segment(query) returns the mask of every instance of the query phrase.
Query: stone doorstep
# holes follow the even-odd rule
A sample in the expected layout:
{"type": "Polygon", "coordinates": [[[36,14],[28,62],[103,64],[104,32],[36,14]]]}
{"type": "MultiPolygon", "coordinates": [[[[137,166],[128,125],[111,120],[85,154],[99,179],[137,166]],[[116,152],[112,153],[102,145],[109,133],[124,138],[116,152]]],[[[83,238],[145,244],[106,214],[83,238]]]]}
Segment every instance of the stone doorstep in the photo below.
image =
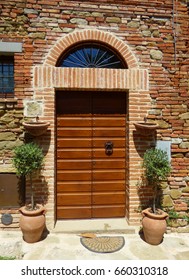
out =
{"type": "Polygon", "coordinates": [[[56,222],[55,228],[50,232],[55,233],[73,233],[77,234],[84,233],[90,233],[88,232],[94,233],[121,234],[134,234],[138,232],[139,232],[140,228],[136,226],[130,226],[125,219],[88,219],[84,220],[80,219],[82,220],[69,220],[65,221],[61,220],[56,222]]]}

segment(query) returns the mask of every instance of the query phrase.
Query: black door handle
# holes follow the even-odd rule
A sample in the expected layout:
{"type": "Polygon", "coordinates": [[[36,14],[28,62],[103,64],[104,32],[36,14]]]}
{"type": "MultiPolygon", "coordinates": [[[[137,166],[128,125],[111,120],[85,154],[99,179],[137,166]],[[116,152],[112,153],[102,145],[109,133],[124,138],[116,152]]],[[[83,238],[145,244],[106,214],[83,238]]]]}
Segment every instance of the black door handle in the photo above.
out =
{"type": "Polygon", "coordinates": [[[105,151],[106,155],[111,155],[113,152],[113,145],[114,147],[113,142],[109,141],[108,140],[105,144],[105,151]]]}

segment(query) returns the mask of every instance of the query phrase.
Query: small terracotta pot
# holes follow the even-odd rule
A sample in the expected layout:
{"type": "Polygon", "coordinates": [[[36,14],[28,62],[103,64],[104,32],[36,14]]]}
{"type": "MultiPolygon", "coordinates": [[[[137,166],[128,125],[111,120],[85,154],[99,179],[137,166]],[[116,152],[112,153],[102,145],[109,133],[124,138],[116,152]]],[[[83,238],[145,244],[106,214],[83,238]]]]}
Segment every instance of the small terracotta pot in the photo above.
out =
{"type": "Polygon", "coordinates": [[[166,220],[168,216],[168,214],[163,211],[159,209],[158,210],[159,214],[154,214],[151,210],[151,208],[148,208],[142,211],[142,215],[143,217],[142,222],[144,237],[146,242],[152,245],[157,245],[161,243],[163,239],[163,236],[166,230],[167,226],[166,220]]]}
{"type": "Polygon", "coordinates": [[[25,206],[20,208],[19,211],[21,212],[20,223],[20,227],[22,231],[23,235],[23,239],[28,243],[32,243],[36,242],[40,240],[44,229],[45,227],[45,208],[41,205],[37,205],[38,209],[29,211],[25,206]]]}
{"type": "Polygon", "coordinates": [[[38,121],[36,122],[23,122],[23,125],[26,130],[29,133],[34,136],[40,136],[44,134],[45,132],[46,134],[47,129],[50,124],[49,122],[38,121]]]}
{"type": "Polygon", "coordinates": [[[137,129],[140,134],[145,136],[146,135],[150,135],[154,133],[159,126],[159,125],[155,123],[145,122],[135,122],[134,124],[136,129],[137,129]]]}

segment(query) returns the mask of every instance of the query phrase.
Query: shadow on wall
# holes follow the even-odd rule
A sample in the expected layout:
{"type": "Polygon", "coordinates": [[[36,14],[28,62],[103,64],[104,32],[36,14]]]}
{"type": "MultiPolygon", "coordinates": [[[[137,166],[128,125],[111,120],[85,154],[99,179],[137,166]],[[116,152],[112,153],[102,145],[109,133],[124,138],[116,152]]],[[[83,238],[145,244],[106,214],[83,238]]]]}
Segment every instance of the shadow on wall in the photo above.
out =
{"type": "Polygon", "coordinates": [[[134,130],[133,133],[133,139],[136,151],[137,151],[141,159],[142,157],[143,159],[144,154],[147,149],[155,147],[156,144],[157,134],[156,132],[152,133],[148,135],[148,134],[141,135],[137,130],[134,130]]]}
{"type": "Polygon", "coordinates": [[[27,132],[25,132],[25,138],[24,136],[25,142],[26,143],[28,143],[33,142],[40,146],[43,150],[44,156],[46,156],[48,154],[50,146],[51,138],[51,131],[49,128],[46,133],[44,135],[36,137],[31,135],[27,132]]]}
{"type": "MultiPolygon", "coordinates": [[[[33,178],[33,182],[34,190],[35,198],[34,196],[35,201],[37,204],[41,204],[43,205],[47,204],[48,200],[49,193],[48,182],[45,176],[44,176],[40,174],[36,174],[33,178]]],[[[30,181],[26,180],[26,194],[29,196],[26,196],[26,205],[28,201],[29,204],[30,202],[30,191],[29,182],[30,181]]]]}
{"type": "MultiPolygon", "coordinates": [[[[151,207],[152,209],[153,203],[153,197],[154,193],[153,189],[148,183],[146,179],[145,179],[142,174],[141,179],[141,181],[139,181],[137,186],[138,188],[138,190],[137,190],[140,201],[140,208],[139,210],[141,211],[149,207],[151,207]]],[[[156,206],[161,209],[163,195],[163,191],[160,187],[157,192],[156,206]]]]}
{"type": "MultiPolygon", "coordinates": [[[[150,134],[146,134],[144,133],[141,135],[137,130],[133,130],[133,137],[135,148],[141,160],[141,170],[142,170],[142,161],[145,151],[148,149],[155,147],[156,143],[157,135],[156,131],[150,134]]],[[[141,175],[137,182],[138,194],[140,202],[140,207],[139,211],[151,206],[153,202],[153,192],[152,187],[148,185],[148,183],[144,177],[142,171],[141,175]]],[[[162,190],[159,190],[157,197],[158,197],[157,205],[161,205],[162,190]]]]}

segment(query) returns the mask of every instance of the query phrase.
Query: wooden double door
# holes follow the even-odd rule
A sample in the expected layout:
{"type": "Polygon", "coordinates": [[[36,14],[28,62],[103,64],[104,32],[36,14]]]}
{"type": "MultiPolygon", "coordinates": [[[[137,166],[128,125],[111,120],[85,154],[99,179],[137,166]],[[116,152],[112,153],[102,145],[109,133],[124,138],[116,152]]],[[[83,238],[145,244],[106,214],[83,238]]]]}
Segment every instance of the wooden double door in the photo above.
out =
{"type": "Polygon", "coordinates": [[[57,188],[57,219],[97,218],[116,217],[125,217],[125,187],[126,151],[125,147],[126,139],[126,94],[122,92],[98,92],[58,91],[56,94],[57,135],[57,144],[56,148],[57,154],[57,166],[56,170],[57,188]]]}

